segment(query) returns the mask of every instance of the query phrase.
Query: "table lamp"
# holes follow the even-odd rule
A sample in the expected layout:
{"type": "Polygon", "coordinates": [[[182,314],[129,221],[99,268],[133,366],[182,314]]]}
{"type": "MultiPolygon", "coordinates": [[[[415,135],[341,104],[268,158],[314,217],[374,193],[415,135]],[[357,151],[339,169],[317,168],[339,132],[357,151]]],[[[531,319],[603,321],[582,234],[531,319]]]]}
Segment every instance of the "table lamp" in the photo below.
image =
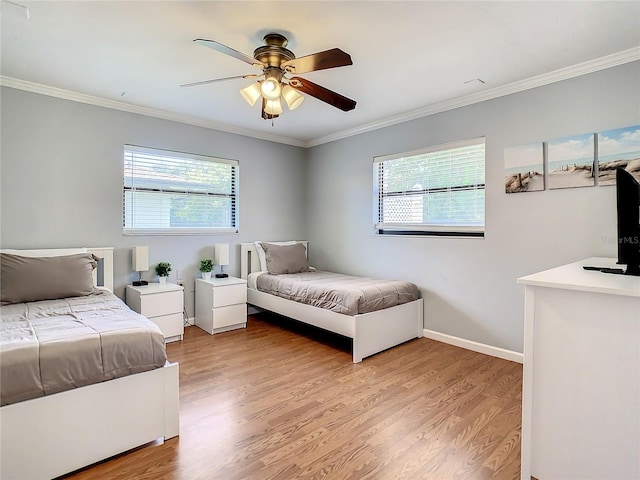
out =
{"type": "Polygon", "coordinates": [[[139,272],[139,280],[133,282],[133,286],[140,286],[147,285],[149,282],[142,280],[142,272],[149,270],[149,246],[134,246],[132,253],[132,270],[139,272]]]}
{"type": "Polygon", "coordinates": [[[215,264],[220,265],[220,273],[215,275],[216,278],[225,278],[229,275],[223,272],[223,266],[229,265],[229,244],[215,244],[214,250],[215,260],[215,264]]]}

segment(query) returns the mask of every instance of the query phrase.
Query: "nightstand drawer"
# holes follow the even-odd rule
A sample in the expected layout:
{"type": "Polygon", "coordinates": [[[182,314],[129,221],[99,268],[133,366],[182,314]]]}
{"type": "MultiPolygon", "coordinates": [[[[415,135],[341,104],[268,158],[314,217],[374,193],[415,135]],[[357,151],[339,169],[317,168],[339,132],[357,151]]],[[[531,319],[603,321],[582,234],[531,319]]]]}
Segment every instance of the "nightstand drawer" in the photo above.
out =
{"type": "Polygon", "coordinates": [[[247,297],[247,287],[245,283],[241,283],[243,284],[216,286],[213,290],[213,308],[221,307],[238,304],[242,304],[246,303],[247,297]]]}
{"type": "Polygon", "coordinates": [[[156,316],[149,319],[159,326],[165,338],[180,336],[184,335],[183,312],[166,315],[156,316]]]}
{"type": "Polygon", "coordinates": [[[215,329],[247,322],[247,310],[246,303],[240,304],[216,308],[212,312],[213,327],[215,329]]]}
{"type": "Polygon", "coordinates": [[[170,291],[157,294],[143,295],[140,300],[141,302],[141,313],[148,318],[170,314],[178,314],[182,317],[183,301],[183,291],[170,291]]]}
{"type": "Polygon", "coordinates": [[[232,326],[235,328],[242,328],[246,326],[247,318],[247,308],[245,303],[222,307],[211,310],[205,315],[197,319],[197,326],[201,328],[210,334],[219,333],[223,331],[230,330],[232,326]]]}

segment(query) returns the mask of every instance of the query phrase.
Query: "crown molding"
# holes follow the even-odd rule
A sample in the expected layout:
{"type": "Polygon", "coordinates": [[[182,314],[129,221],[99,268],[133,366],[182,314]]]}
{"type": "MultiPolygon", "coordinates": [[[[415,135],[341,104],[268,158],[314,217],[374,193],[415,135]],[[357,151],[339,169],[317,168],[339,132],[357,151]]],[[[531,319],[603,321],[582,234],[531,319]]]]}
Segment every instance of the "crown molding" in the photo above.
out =
{"type": "Polygon", "coordinates": [[[0,76],[0,85],[58,98],[177,122],[249,137],[299,147],[308,148],[420,118],[458,108],[516,93],[640,60],[640,47],[635,47],[606,56],[505,85],[429,105],[425,107],[322,137],[306,141],[266,134],[252,130],[232,126],[195,117],[103,98],[71,91],[5,76],[0,76]]]}
{"type": "Polygon", "coordinates": [[[422,108],[346,130],[306,142],[303,147],[307,148],[334,141],[435,114],[512,94],[584,75],[635,61],[640,60],[640,47],[636,47],[593,60],[592,60],[512,83],[426,106],[422,108]]]}
{"type": "Polygon", "coordinates": [[[305,147],[304,142],[286,137],[265,134],[251,130],[232,126],[195,117],[176,113],[159,109],[151,108],[76,92],[5,76],[0,76],[0,85],[30,92],[111,109],[163,119],[244,136],[300,147],[305,147]]]}

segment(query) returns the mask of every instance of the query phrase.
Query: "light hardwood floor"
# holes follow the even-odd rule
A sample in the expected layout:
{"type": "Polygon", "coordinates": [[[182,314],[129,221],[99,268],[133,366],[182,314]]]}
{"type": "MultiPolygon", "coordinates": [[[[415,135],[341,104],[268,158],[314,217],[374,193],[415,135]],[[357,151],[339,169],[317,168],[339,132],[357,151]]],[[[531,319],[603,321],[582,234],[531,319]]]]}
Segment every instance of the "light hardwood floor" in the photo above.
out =
{"type": "Polygon", "coordinates": [[[248,328],[211,336],[194,326],[186,329],[184,341],[168,344],[169,359],[180,362],[181,437],[151,444],[65,477],[70,479],[229,480],[305,479],[358,480],[428,479],[433,480],[517,479],[520,475],[520,445],[522,366],[427,339],[417,339],[369,358],[354,366],[348,344],[342,339],[269,315],[249,318],[248,328]]]}

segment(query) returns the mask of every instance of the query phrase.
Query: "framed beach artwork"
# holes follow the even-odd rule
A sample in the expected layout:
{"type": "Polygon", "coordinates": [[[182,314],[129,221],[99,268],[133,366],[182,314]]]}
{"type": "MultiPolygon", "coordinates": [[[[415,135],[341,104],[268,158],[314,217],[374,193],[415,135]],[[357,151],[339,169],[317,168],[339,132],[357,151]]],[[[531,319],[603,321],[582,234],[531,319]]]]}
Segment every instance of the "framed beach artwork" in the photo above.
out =
{"type": "Polygon", "coordinates": [[[615,185],[616,181],[615,169],[619,168],[624,168],[631,173],[640,182],[640,125],[636,125],[598,133],[598,181],[599,185],[615,185]]]}
{"type": "Polygon", "coordinates": [[[549,141],[547,145],[547,171],[548,189],[554,189],[595,186],[594,165],[595,161],[594,134],[591,133],[560,138],[549,141]]]}
{"type": "Polygon", "coordinates": [[[505,148],[504,152],[505,172],[505,193],[515,193],[537,191],[544,190],[545,185],[544,178],[544,167],[543,142],[531,144],[505,148]]]}

